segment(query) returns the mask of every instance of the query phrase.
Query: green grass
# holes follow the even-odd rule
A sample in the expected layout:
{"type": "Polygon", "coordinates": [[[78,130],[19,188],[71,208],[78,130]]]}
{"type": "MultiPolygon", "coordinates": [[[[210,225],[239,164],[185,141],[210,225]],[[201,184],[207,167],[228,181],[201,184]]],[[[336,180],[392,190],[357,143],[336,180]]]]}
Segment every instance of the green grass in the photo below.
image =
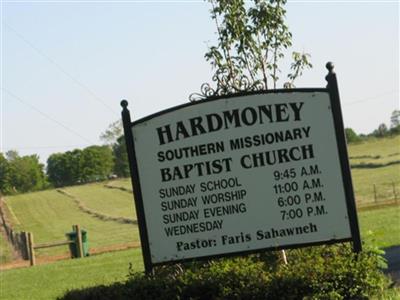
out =
{"type": "Polygon", "coordinates": [[[0,299],[4,300],[13,299],[21,299],[40,300],[53,299],[64,294],[68,290],[75,289],[103,284],[109,284],[126,279],[129,263],[132,263],[134,271],[143,271],[142,257],[139,249],[132,250],[121,251],[94,256],[81,259],[77,259],[61,261],[46,265],[39,265],[34,267],[2,271],[0,274],[0,299]]]}
{"type": "Polygon", "coordinates": [[[376,138],[371,138],[365,141],[358,143],[350,144],[349,149],[349,155],[352,163],[356,164],[363,163],[386,163],[392,161],[396,161],[400,160],[400,135],[394,137],[376,138]],[[369,156],[371,157],[359,158],[363,156],[369,156]],[[373,157],[379,157],[377,158],[371,158],[373,157]]]}
{"type": "MultiPolygon", "coordinates": [[[[79,210],[78,206],[69,198],[53,190],[36,192],[6,198],[6,204],[13,212],[12,222],[16,231],[28,231],[34,233],[34,242],[39,243],[66,240],[65,233],[71,231],[72,224],[78,224],[88,232],[89,247],[99,247],[108,246],[130,242],[138,241],[138,229],[136,225],[128,224],[123,224],[112,221],[103,221],[79,210]]],[[[68,251],[66,246],[51,248],[37,250],[37,255],[60,254],[68,251]]]]}
{"type": "Polygon", "coordinates": [[[392,206],[383,208],[359,212],[359,221],[362,240],[367,243],[372,244],[381,248],[384,248],[396,245],[400,245],[400,206],[392,206]]]}
{"type": "Polygon", "coordinates": [[[91,184],[80,186],[65,188],[67,192],[79,198],[85,205],[87,207],[101,213],[112,216],[119,217],[123,217],[132,219],[136,219],[136,213],[134,209],[134,203],[132,194],[116,189],[112,189],[104,187],[104,183],[99,183],[95,184],[91,184]]]}
{"type": "MultiPolygon", "coordinates": [[[[370,204],[375,202],[374,189],[375,185],[378,202],[386,201],[395,199],[393,188],[394,183],[399,203],[400,201],[400,164],[393,164],[393,165],[375,168],[355,168],[351,169],[356,199],[359,204],[370,204]]],[[[363,163],[366,164],[370,163],[379,164],[384,164],[390,162],[400,161],[400,136],[390,138],[374,139],[370,139],[361,143],[351,144],[348,147],[351,165],[363,163]],[[355,158],[355,157],[369,156],[365,158],[355,158]],[[378,156],[380,158],[372,158],[378,156]]]]}
{"type": "Polygon", "coordinates": [[[121,178],[119,179],[113,180],[108,182],[107,184],[111,186],[120,187],[122,187],[128,190],[132,190],[131,178],[121,178]]]}
{"type": "Polygon", "coordinates": [[[376,188],[377,202],[380,202],[390,200],[394,200],[393,184],[395,184],[397,198],[400,204],[400,164],[380,168],[368,169],[353,169],[351,170],[356,199],[359,202],[363,204],[372,203],[375,201],[374,190],[374,183],[376,188]]]}
{"type": "Polygon", "coordinates": [[[10,245],[1,232],[0,234],[0,264],[3,264],[8,262],[12,260],[12,250],[10,245]]]}

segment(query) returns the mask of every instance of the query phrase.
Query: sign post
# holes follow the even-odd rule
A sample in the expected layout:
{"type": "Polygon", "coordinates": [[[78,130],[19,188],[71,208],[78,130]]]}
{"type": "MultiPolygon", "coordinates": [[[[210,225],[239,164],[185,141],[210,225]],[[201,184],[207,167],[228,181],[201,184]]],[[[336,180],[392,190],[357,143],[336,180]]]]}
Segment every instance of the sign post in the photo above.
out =
{"type": "Polygon", "coordinates": [[[353,241],[354,252],[361,251],[359,232],[336,79],[332,64],[328,64],[327,88],[288,89],[253,92],[211,98],[174,107],[131,123],[126,99],[121,102],[123,122],[146,272],[150,273],[153,266],[190,260],[203,259],[314,245],[353,241]]]}
{"type": "Polygon", "coordinates": [[[121,106],[123,107],[122,114],[122,118],[127,151],[129,164],[130,168],[131,179],[133,190],[134,196],[134,200],[138,223],[139,228],[139,232],[141,244],[145,270],[146,274],[152,274],[152,266],[149,254],[149,246],[145,215],[144,211],[142,195],[139,178],[137,164],[134,141],[131,128],[131,119],[129,110],[127,109],[128,103],[126,100],[121,100],[121,106]]]}
{"type": "Polygon", "coordinates": [[[340,101],[339,92],[336,75],[334,71],[334,66],[332,62],[328,62],[326,65],[328,72],[326,79],[328,83],[327,88],[329,88],[332,105],[333,114],[336,115],[335,122],[336,135],[338,138],[338,145],[339,155],[344,158],[341,161],[341,165],[343,176],[343,184],[345,189],[347,201],[347,207],[350,217],[351,222],[350,223],[353,240],[353,251],[357,253],[361,252],[362,248],[359,230],[358,220],[351,176],[350,166],[348,158],[348,153],[346,143],[345,133],[343,124],[343,120],[340,101]]]}

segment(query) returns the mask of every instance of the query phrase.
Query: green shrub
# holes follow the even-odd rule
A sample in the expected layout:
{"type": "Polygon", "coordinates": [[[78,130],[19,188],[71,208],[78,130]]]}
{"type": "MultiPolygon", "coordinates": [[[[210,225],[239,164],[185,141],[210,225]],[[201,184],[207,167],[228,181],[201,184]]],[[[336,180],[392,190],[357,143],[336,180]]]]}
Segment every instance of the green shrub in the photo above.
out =
{"type": "Polygon", "coordinates": [[[213,261],[206,265],[199,267],[193,267],[188,271],[184,272],[178,279],[182,286],[182,298],[185,299],[250,299],[265,299],[265,288],[270,281],[272,273],[266,272],[264,263],[260,261],[254,262],[251,257],[243,257],[245,258],[224,259],[213,261]]]}
{"type": "Polygon", "coordinates": [[[381,251],[374,249],[366,249],[358,255],[354,254],[348,246],[326,246],[307,248],[300,250],[295,250],[291,252],[291,262],[290,266],[282,266],[277,274],[283,278],[300,278],[305,281],[312,288],[312,295],[311,299],[369,299],[370,296],[381,293],[385,287],[387,281],[380,269],[386,266],[381,251]]]}
{"type": "Polygon", "coordinates": [[[231,300],[248,299],[286,299],[328,299],[332,300],[341,299],[368,299],[372,296],[380,294],[384,290],[388,283],[381,270],[385,263],[380,251],[375,249],[367,249],[357,256],[353,253],[348,245],[336,245],[305,248],[287,251],[288,265],[281,264],[276,253],[268,253],[230,259],[221,259],[203,263],[194,263],[156,268],[155,274],[151,276],[135,273],[131,274],[126,282],[114,284],[108,287],[104,286],[69,292],[61,299],[66,300],[117,299],[121,300],[128,299],[175,299],[179,300],[188,299],[198,300],[207,299],[227,299],[231,300]]]}

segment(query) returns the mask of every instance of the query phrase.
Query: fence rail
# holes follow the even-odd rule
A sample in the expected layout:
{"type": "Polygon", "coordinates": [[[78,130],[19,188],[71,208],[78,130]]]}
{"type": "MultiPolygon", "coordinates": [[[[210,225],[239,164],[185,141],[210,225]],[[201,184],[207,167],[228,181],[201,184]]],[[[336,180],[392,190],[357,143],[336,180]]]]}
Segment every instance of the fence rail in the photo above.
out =
{"type": "Polygon", "coordinates": [[[47,242],[48,243],[35,244],[34,241],[33,233],[30,232],[25,234],[27,234],[27,239],[26,237],[27,242],[26,247],[28,250],[28,255],[30,263],[31,267],[32,266],[36,265],[36,259],[35,250],[38,249],[53,247],[64,245],[76,244],[77,250],[77,257],[79,258],[84,257],[82,238],[80,226],[78,225],[73,225],[72,227],[76,235],[76,239],[75,241],[69,240],[65,241],[47,242]]]}
{"type": "Polygon", "coordinates": [[[52,247],[64,245],[74,244],[76,242],[72,241],[58,241],[60,242],[55,242],[43,243],[34,245],[34,248],[37,249],[47,248],[52,247]]]}

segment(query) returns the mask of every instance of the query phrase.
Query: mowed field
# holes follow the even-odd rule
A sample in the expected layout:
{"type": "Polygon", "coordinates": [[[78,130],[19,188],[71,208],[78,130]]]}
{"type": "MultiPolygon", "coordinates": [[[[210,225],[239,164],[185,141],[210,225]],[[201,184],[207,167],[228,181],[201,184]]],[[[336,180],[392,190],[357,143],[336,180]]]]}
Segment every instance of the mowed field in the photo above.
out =
{"type": "Polygon", "coordinates": [[[80,259],[65,260],[43,265],[39,265],[31,268],[22,268],[4,271],[0,272],[0,299],[5,300],[53,300],[62,295],[68,290],[75,289],[103,284],[109,284],[127,279],[130,263],[132,266],[132,271],[143,271],[143,264],[140,249],[128,249],[128,250],[112,252],[80,259]]]}
{"type": "MultiPolygon", "coordinates": [[[[67,194],[55,190],[51,190],[6,197],[6,213],[16,231],[28,231],[34,234],[35,243],[40,243],[65,240],[65,233],[70,232],[72,224],[79,224],[88,232],[89,246],[92,253],[104,250],[112,250],[124,245],[138,245],[139,238],[137,225],[120,222],[105,218],[101,219],[81,210],[76,202],[76,199],[87,208],[105,216],[135,220],[136,216],[131,190],[132,188],[130,179],[119,179],[114,181],[62,188],[67,194]]],[[[364,242],[383,248],[400,244],[400,159],[400,136],[378,140],[373,140],[349,146],[349,150],[352,174],[358,207],[362,209],[358,212],[362,238],[364,242]],[[363,210],[362,208],[371,204],[386,204],[393,203],[376,209],[363,210]],[[397,198],[398,204],[393,205],[397,198]],[[377,196],[374,193],[374,183],[377,196]]],[[[69,289],[110,283],[117,280],[124,280],[128,272],[128,264],[132,263],[135,270],[143,270],[141,254],[139,248],[98,255],[82,259],[66,260],[45,265],[39,265],[35,267],[2,271],[0,275],[1,289],[0,299],[53,299],[69,289]]],[[[3,264],[11,260],[11,249],[4,238],[0,236],[0,263],[3,264]]],[[[37,250],[38,257],[54,256],[68,253],[68,246],[37,250]]]]}
{"type": "Polygon", "coordinates": [[[352,176],[355,192],[356,199],[359,205],[371,204],[375,202],[390,201],[396,201],[396,197],[400,204],[400,135],[392,138],[374,139],[359,143],[349,145],[350,164],[352,165],[352,176]],[[375,184],[376,200],[374,193],[374,186],[375,184]]]}
{"type": "MultiPolygon", "coordinates": [[[[118,189],[105,188],[106,184],[102,183],[100,184],[92,184],[74,187],[64,188],[65,191],[81,200],[88,208],[101,213],[105,215],[109,215],[115,217],[122,217],[134,220],[137,217],[134,209],[133,195],[118,189]]],[[[120,185],[117,181],[115,184],[120,185]]]]}
{"type": "MultiPolygon", "coordinates": [[[[8,215],[13,226],[16,231],[28,231],[33,233],[35,243],[41,243],[66,240],[66,233],[71,232],[73,224],[79,224],[81,228],[87,231],[90,248],[111,248],[114,246],[131,243],[138,243],[139,239],[137,225],[133,224],[126,224],[110,220],[102,220],[79,209],[78,205],[69,197],[55,190],[44,191],[24,194],[6,198],[6,203],[8,210],[8,215]]],[[[79,197],[86,206],[104,214],[114,216],[127,216],[133,219],[136,219],[134,208],[132,195],[126,192],[105,188],[103,183],[99,183],[65,189],[68,193],[79,197]]],[[[62,246],[58,247],[37,250],[37,256],[50,255],[56,255],[68,252],[67,246],[62,246]]]]}

